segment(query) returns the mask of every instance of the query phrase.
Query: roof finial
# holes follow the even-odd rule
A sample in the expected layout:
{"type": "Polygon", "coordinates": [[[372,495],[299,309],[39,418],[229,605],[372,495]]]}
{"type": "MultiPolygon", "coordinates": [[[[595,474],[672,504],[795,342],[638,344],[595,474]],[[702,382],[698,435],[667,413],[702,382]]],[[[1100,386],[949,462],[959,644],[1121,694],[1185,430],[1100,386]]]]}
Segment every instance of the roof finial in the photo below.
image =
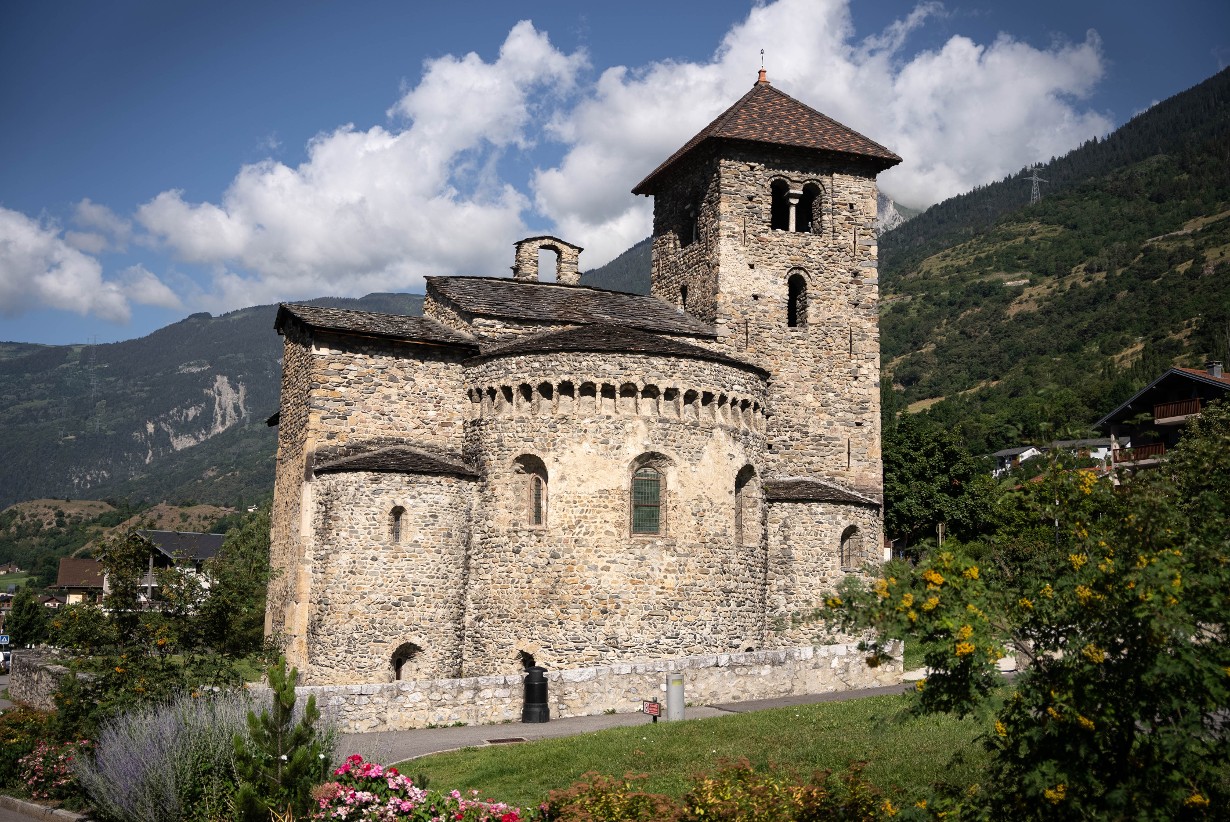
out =
{"type": "Polygon", "coordinates": [[[769,82],[767,79],[767,73],[764,67],[764,49],[760,49],[761,64],[758,77],[757,84],[764,84],[768,86],[769,82]]]}

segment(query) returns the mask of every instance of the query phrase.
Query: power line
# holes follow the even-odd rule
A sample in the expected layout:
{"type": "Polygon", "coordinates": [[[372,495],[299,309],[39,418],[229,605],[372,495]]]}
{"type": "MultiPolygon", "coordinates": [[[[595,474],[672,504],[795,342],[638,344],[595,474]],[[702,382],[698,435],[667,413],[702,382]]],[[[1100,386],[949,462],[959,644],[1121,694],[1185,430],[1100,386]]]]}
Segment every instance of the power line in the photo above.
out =
{"type": "Polygon", "coordinates": [[[1032,182],[1031,190],[1030,205],[1038,204],[1042,200],[1039,183],[1050,182],[1037,176],[1037,166],[1033,166],[1029,170],[1032,176],[1025,178],[1032,182]]]}

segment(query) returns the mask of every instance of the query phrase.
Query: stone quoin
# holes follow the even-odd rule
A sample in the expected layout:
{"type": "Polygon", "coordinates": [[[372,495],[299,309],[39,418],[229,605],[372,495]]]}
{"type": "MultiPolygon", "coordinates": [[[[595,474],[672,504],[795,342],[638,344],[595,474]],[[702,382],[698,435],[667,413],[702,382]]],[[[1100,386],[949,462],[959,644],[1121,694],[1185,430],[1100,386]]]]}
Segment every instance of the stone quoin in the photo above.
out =
{"type": "MultiPolygon", "coordinates": [[[[843,574],[883,559],[875,175],[901,161],[895,154],[772,87],[763,75],[751,90],[632,190],[654,199],[652,295],[626,294],[579,286],[579,247],[550,236],[518,242],[512,277],[429,277],[421,319],[284,303],[275,324],[285,340],[266,629],[281,639],[305,686],[348,686],[509,676],[536,664],[557,672],[808,646],[816,629],[791,627],[789,615],[815,607],[843,574]],[[536,267],[542,248],[557,254],[555,282],[541,280],[536,267]]],[[[845,661],[837,687],[875,682],[883,670],[859,677],[845,661]]],[[[754,678],[741,678],[739,696],[755,696],[754,678]]]]}

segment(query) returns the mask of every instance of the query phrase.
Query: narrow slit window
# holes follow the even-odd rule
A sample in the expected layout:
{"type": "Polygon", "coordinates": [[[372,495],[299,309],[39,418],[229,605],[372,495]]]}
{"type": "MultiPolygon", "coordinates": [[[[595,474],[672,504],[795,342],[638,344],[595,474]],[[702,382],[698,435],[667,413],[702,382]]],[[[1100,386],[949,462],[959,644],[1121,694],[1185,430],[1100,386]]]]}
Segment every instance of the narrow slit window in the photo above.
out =
{"type": "Polygon", "coordinates": [[[390,516],[390,536],[392,544],[397,545],[402,542],[403,530],[403,522],[405,511],[406,510],[399,506],[392,509],[390,516]]]}
{"type": "Polygon", "coordinates": [[[530,479],[530,525],[540,526],[545,523],[546,488],[545,480],[538,474],[531,474],[530,479]]]}
{"type": "Polygon", "coordinates": [[[788,281],[788,327],[802,327],[806,326],[807,308],[807,290],[805,278],[800,274],[793,274],[788,281]]]}

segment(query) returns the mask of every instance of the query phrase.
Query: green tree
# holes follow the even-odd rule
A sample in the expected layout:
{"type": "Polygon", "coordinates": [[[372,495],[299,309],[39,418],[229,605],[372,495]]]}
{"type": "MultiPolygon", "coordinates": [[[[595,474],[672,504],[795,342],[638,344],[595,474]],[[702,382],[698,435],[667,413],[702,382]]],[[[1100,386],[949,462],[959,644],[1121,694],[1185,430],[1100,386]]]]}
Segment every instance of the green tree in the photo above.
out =
{"type": "Polygon", "coordinates": [[[998,819],[1213,818],[1230,806],[1230,742],[1223,719],[1230,703],[1230,504],[1230,408],[1213,404],[1187,433],[1165,467],[1128,479],[1118,488],[1088,472],[1054,471],[1046,480],[1050,509],[1065,555],[1046,570],[1022,574],[1010,584],[987,576],[971,558],[940,551],[913,568],[893,564],[869,587],[848,580],[828,603],[830,619],[847,631],[873,627],[884,636],[906,635],[922,644],[932,674],[919,685],[919,709],[963,713],[991,709],[995,659],[1008,647],[1028,662],[1008,702],[995,710],[987,780],[970,800],[974,812],[998,819]]]}
{"type": "Polygon", "coordinates": [[[946,431],[931,429],[912,415],[904,415],[884,436],[884,455],[885,529],[890,537],[904,539],[907,546],[926,536],[935,534],[938,525],[943,524],[947,532],[965,538],[975,535],[987,523],[992,499],[992,483],[990,477],[953,435],[946,431]]]}
{"type": "Polygon", "coordinates": [[[46,640],[48,619],[47,609],[41,604],[30,586],[26,585],[19,589],[14,597],[12,608],[7,621],[7,629],[15,646],[36,645],[46,640]]]}
{"type": "Polygon", "coordinates": [[[264,505],[247,517],[240,527],[228,534],[219,554],[208,563],[207,572],[212,580],[209,596],[201,606],[200,619],[205,638],[213,647],[230,654],[242,655],[261,651],[264,640],[264,622],[267,586],[269,577],[270,519],[268,505],[264,505]]]}
{"type": "Polygon", "coordinates": [[[309,811],[312,788],[324,780],[328,773],[332,748],[331,734],[320,734],[314,726],[319,718],[314,695],[309,697],[298,723],[294,719],[298,670],[292,667],[288,673],[285,658],[281,657],[268,671],[273,710],[263,709],[258,717],[254,711],[248,714],[249,739],[237,734],[234,739],[236,768],[239,779],[236,808],[244,822],[267,822],[272,818],[300,818],[309,811]]]}

